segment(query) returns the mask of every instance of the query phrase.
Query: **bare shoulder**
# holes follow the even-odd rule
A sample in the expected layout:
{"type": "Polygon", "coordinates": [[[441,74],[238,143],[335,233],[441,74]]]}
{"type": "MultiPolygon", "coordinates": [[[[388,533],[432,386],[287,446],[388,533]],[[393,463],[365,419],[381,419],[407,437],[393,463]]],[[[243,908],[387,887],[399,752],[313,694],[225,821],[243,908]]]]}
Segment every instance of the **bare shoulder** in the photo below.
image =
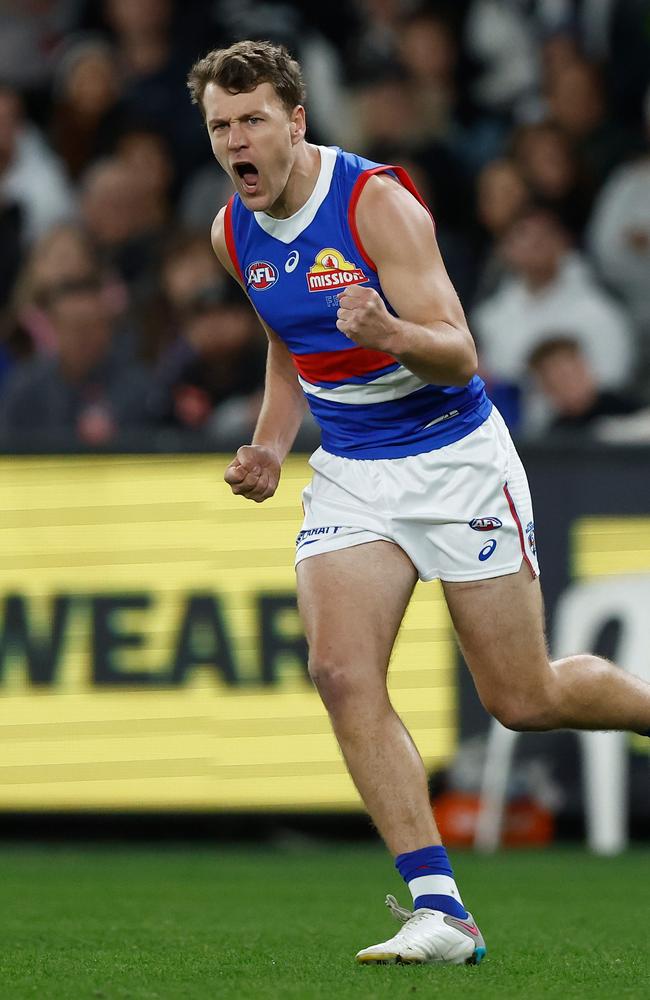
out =
{"type": "Polygon", "coordinates": [[[424,248],[432,249],[436,246],[435,231],[431,216],[427,210],[412,194],[390,174],[375,174],[367,181],[360,196],[356,211],[356,223],[362,243],[372,258],[405,249],[405,244],[411,246],[413,250],[424,248]]]}
{"type": "Polygon", "coordinates": [[[225,239],[225,221],[226,205],[220,209],[212,223],[211,232],[211,238],[212,246],[216,255],[224,266],[228,266],[229,256],[225,239]]]}
{"type": "Polygon", "coordinates": [[[211,231],[211,241],[213,249],[220,262],[230,275],[241,284],[241,280],[230,254],[226,240],[225,231],[225,218],[227,206],[223,206],[218,212],[212,224],[211,231]]]}

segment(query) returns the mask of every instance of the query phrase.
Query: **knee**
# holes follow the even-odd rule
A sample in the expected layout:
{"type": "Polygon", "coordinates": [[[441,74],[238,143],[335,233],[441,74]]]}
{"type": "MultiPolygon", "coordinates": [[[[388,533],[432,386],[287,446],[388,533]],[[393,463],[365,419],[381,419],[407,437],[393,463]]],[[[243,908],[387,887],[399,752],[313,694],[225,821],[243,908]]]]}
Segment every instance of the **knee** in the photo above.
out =
{"type": "Polygon", "coordinates": [[[327,658],[311,656],[309,662],[309,674],[325,706],[330,713],[335,713],[348,705],[361,693],[358,679],[349,665],[327,658]]]}
{"type": "Polygon", "coordinates": [[[541,685],[532,690],[504,689],[493,691],[481,699],[487,711],[508,729],[520,732],[531,731],[544,731],[554,727],[556,714],[551,691],[541,685]]]}

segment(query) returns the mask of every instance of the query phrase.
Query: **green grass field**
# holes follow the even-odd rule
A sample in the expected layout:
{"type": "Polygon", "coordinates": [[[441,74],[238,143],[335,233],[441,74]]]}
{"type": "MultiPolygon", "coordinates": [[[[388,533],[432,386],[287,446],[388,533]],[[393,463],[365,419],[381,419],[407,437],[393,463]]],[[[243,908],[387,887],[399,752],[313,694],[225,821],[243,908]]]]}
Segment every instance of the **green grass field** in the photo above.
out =
{"type": "Polygon", "coordinates": [[[501,854],[491,859],[456,853],[454,862],[462,893],[481,924],[488,943],[488,956],[480,967],[358,967],[352,959],[356,950],[389,936],[397,926],[382,903],[388,890],[407,904],[407,894],[381,848],[308,845],[282,849],[237,849],[196,847],[16,847],[0,845],[2,925],[0,952],[0,997],[4,1000],[95,1000],[158,1000],[232,998],[279,998],[343,1000],[350,998],[452,997],[457,998],[650,998],[650,851],[635,851],[616,859],[597,859],[580,850],[501,854]]]}

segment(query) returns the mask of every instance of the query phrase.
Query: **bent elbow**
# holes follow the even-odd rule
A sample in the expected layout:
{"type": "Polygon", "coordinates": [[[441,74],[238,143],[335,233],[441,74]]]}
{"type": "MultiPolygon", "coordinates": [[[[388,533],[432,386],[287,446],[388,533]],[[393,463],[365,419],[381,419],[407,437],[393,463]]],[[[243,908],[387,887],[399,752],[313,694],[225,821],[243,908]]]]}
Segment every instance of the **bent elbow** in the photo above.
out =
{"type": "Polygon", "coordinates": [[[465,387],[478,372],[478,360],[476,350],[472,343],[471,349],[467,351],[459,366],[457,380],[454,381],[454,385],[461,387],[465,387]]]}
{"type": "Polygon", "coordinates": [[[476,345],[470,334],[470,342],[468,346],[467,357],[467,365],[465,373],[466,377],[466,385],[478,372],[478,368],[479,366],[476,345]]]}

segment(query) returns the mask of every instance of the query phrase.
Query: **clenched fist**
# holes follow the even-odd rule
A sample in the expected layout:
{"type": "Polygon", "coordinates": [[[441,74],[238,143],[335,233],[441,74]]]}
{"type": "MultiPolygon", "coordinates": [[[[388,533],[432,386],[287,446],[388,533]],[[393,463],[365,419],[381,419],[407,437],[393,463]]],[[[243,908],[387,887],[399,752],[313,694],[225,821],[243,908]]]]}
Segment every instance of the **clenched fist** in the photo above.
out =
{"type": "Polygon", "coordinates": [[[393,341],[395,328],[395,317],[390,314],[382,298],[374,289],[357,285],[345,289],[339,296],[336,327],[358,345],[370,349],[390,352],[390,345],[393,341]]]}
{"type": "Polygon", "coordinates": [[[254,501],[260,503],[269,498],[275,493],[280,478],[281,468],[279,460],[273,451],[265,446],[257,445],[247,445],[239,448],[235,457],[225,470],[224,479],[230,486],[233,493],[254,501]]]}

